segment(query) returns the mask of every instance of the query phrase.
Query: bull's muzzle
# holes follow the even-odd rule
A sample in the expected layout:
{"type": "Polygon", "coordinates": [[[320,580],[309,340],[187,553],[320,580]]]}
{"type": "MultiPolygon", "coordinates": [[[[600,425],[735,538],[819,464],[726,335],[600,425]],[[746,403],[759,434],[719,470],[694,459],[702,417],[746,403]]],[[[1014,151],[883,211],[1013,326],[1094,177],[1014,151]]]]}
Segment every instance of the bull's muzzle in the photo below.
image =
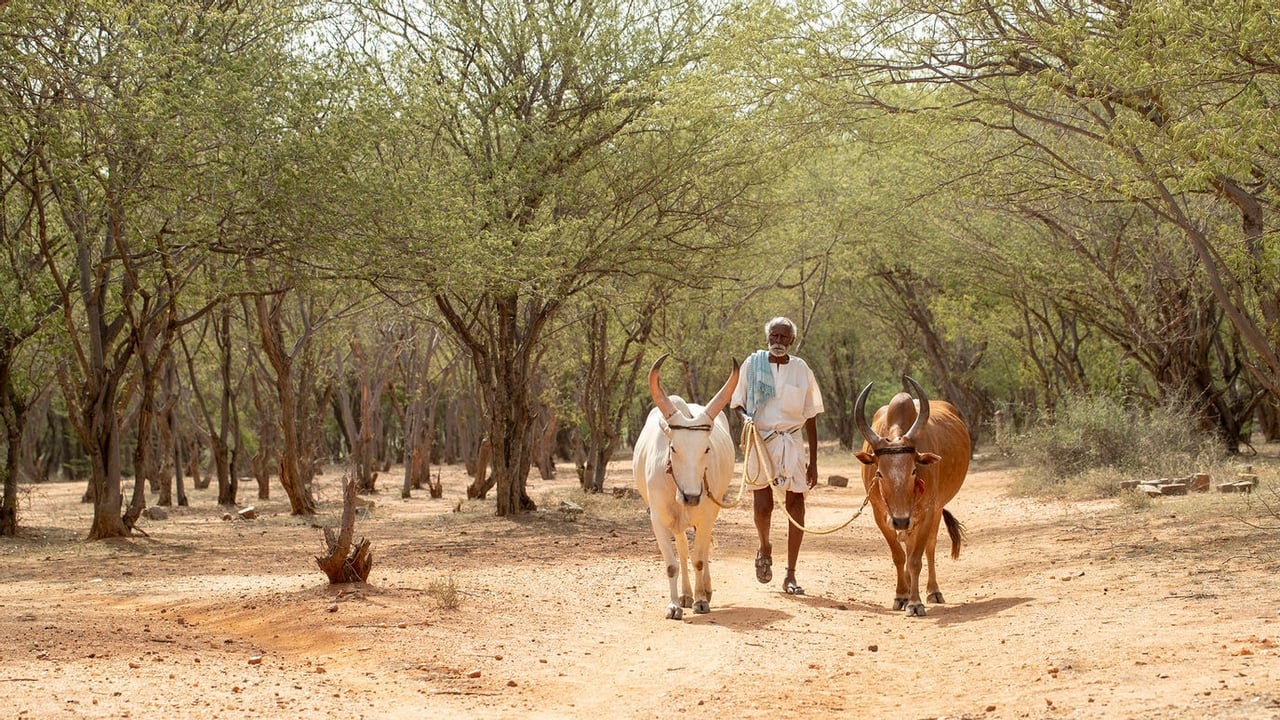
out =
{"type": "Polygon", "coordinates": [[[897,530],[905,530],[909,529],[911,522],[910,514],[905,516],[894,516],[892,519],[893,528],[897,530]]]}
{"type": "Polygon", "coordinates": [[[678,492],[678,498],[680,502],[687,506],[695,506],[699,505],[702,495],[701,493],[694,494],[690,495],[682,492],[678,492]]]}

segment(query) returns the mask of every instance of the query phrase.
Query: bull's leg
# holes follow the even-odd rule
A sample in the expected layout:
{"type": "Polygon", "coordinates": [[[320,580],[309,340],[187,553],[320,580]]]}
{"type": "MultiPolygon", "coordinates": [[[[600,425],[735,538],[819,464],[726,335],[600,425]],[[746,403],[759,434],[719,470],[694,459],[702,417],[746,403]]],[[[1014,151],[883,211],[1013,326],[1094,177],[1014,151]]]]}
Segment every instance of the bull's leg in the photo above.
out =
{"type": "Polygon", "coordinates": [[[896,579],[895,598],[891,607],[895,610],[901,610],[907,607],[908,599],[908,592],[907,577],[905,571],[906,553],[896,531],[887,515],[887,510],[882,501],[872,503],[873,510],[876,522],[890,549],[895,567],[896,573],[896,579]]]}
{"type": "Polygon", "coordinates": [[[693,610],[697,615],[710,612],[710,603],[712,592],[709,557],[712,540],[711,526],[715,519],[709,521],[703,521],[695,525],[693,556],[693,565],[696,583],[696,590],[694,595],[693,610]]]}
{"type": "Polygon", "coordinates": [[[931,524],[932,528],[927,539],[925,550],[928,564],[927,591],[926,600],[932,604],[941,604],[945,602],[937,581],[936,572],[935,551],[939,527],[939,523],[936,518],[931,524]]]}
{"type": "Polygon", "coordinates": [[[651,509],[650,515],[652,528],[664,561],[669,584],[670,599],[666,615],[667,619],[682,620],[682,611],[677,592],[677,577],[680,571],[676,550],[673,541],[673,535],[659,515],[657,509],[651,509]]]}
{"type": "Polygon", "coordinates": [[[920,595],[919,584],[927,538],[927,531],[917,532],[921,529],[917,526],[907,532],[907,536],[905,540],[905,568],[909,594],[905,607],[907,616],[922,616],[926,614],[925,607],[920,595]]]}
{"type": "Polygon", "coordinates": [[[682,529],[674,535],[679,558],[679,563],[681,587],[681,593],[679,597],[679,602],[682,607],[688,608],[693,606],[693,594],[689,570],[689,556],[690,552],[686,530],[682,529]]]}

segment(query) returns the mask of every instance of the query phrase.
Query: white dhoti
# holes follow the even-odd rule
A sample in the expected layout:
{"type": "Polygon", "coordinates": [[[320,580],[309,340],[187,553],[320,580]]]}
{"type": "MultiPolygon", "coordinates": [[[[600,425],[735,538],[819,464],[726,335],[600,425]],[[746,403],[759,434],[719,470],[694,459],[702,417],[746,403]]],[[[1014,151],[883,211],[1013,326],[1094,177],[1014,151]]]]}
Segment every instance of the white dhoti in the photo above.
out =
{"type": "Polygon", "coordinates": [[[745,459],[745,467],[746,477],[764,479],[771,474],[768,480],[776,487],[781,487],[789,491],[803,493],[808,492],[807,471],[808,463],[805,443],[801,435],[802,426],[783,431],[773,430],[759,432],[770,458],[772,468],[762,468],[759,456],[750,452],[745,459]]]}

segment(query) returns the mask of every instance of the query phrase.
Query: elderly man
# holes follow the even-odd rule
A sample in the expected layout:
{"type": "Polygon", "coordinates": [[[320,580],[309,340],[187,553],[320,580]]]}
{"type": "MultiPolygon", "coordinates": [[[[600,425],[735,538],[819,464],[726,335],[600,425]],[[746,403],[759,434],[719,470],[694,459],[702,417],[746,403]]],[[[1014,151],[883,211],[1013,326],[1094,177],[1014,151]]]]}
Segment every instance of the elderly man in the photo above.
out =
{"type": "MultiPolygon", "coordinates": [[[[763,584],[772,580],[772,548],[770,533],[775,487],[785,489],[785,509],[794,522],[788,522],[786,573],[782,588],[789,594],[803,594],[803,589],[796,583],[795,571],[802,539],[805,514],[805,495],[818,483],[816,416],[824,410],[819,388],[813,372],[801,358],[788,354],[797,334],[795,323],[784,317],[774,317],[765,326],[766,350],[758,350],[744,361],[730,404],[744,421],[752,420],[768,451],[772,466],[771,485],[753,490],[754,520],[759,538],[759,548],[755,562],[756,578],[763,584]]],[[[758,477],[762,469],[755,455],[745,458],[748,477],[758,477]]]]}

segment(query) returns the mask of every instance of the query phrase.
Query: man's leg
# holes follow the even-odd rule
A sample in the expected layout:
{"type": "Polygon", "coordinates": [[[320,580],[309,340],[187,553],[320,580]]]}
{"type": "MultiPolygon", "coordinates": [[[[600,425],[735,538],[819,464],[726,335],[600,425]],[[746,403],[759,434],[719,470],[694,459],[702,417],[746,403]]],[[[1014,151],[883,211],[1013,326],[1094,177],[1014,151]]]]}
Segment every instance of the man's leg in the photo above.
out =
{"type": "Polygon", "coordinates": [[[788,521],[787,557],[786,576],[784,580],[784,589],[791,594],[803,594],[803,589],[796,583],[795,572],[800,548],[802,543],[804,532],[799,526],[803,526],[805,521],[805,493],[787,491],[785,504],[788,514],[794,522],[788,521]]]}
{"type": "Polygon", "coordinates": [[[753,516],[759,540],[759,548],[755,562],[756,575],[758,582],[767,583],[772,580],[771,562],[772,546],[769,538],[771,517],[774,503],[771,486],[753,490],[753,516]]]}

